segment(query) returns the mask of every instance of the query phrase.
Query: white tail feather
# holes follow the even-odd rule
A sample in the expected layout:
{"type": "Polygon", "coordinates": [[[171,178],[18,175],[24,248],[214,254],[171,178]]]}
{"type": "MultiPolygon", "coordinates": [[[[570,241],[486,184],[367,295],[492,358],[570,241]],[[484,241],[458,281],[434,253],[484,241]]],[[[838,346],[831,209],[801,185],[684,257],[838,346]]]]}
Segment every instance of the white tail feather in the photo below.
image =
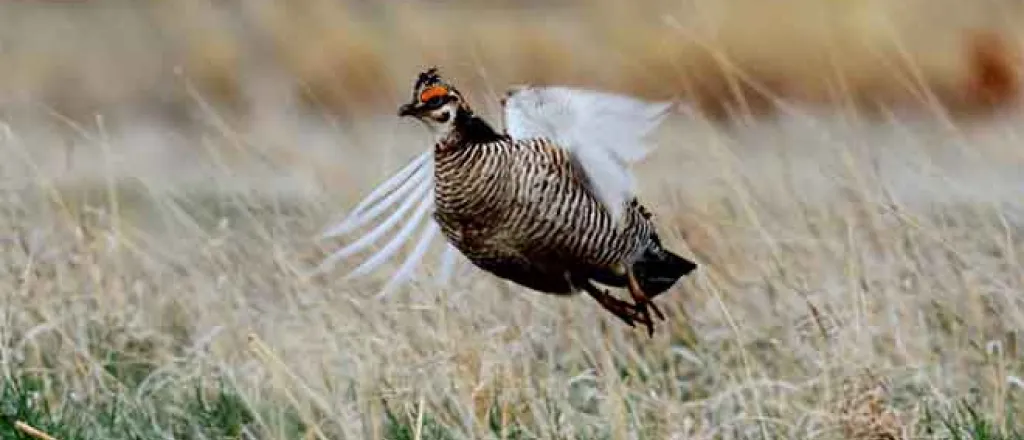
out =
{"type": "Polygon", "coordinates": [[[412,234],[415,230],[415,228],[426,215],[429,210],[433,207],[433,200],[430,198],[423,198],[419,206],[413,215],[399,231],[384,247],[349,274],[345,279],[350,279],[365,275],[390,258],[399,248],[412,234]]]}

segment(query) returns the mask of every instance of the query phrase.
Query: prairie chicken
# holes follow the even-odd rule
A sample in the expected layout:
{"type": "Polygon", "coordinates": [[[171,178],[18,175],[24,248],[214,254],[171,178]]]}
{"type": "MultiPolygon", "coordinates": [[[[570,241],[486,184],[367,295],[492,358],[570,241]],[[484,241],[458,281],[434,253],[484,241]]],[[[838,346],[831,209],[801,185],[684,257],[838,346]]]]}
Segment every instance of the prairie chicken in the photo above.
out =
{"type": "Polygon", "coordinates": [[[628,166],[647,154],[641,141],[667,114],[669,104],[651,104],[619,95],[561,87],[513,86],[503,98],[506,133],[499,132],[475,114],[458,89],[443,80],[435,67],[418,75],[410,102],[400,107],[399,117],[414,117],[432,130],[438,138],[434,146],[372,192],[347,219],[324,235],[337,236],[367,223],[404,198],[394,213],[368,234],[324,260],[326,265],[362,250],[405,218],[413,205],[419,205],[397,236],[351,274],[362,276],[392,256],[415,231],[416,226],[432,211],[433,221],[424,227],[417,244],[389,285],[403,281],[424,254],[439,230],[447,240],[443,263],[449,274],[457,251],[481,269],[534,290],[557,295],[572,295],[584,290],[627,325],[642,323],[653,336],[652,309],[661,320],[665,317],[651,301],[696,268],[696,264],[663,248],[649,212],[636,199],[628,166]],[[620,301],[593,283],[627,288],[635,303],[620,301]]]}

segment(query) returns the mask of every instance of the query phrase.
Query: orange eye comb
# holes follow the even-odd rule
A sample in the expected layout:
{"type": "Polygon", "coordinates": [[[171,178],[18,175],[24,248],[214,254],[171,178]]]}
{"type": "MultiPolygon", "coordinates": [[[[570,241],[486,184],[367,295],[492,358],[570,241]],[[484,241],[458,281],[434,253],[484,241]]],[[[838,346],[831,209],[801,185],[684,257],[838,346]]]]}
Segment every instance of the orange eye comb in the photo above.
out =
{"type": "Polygon", "coordinates": [[[438,97],[446,96],[448,93],[448,88],[441,86],[433,86],[426,89],[421,93],[419,98],[421,102],[425,102],[433,98],[438,97]]]}

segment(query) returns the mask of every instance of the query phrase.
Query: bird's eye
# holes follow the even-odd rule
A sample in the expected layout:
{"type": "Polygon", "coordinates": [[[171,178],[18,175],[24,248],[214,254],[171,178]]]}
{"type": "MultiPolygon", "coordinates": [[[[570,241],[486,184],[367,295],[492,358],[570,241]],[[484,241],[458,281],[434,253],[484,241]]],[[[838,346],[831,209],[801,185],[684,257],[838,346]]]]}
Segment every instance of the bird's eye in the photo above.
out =
{"type": "Polygon", "coordinates": [[[439,96],[434,96],[436,97],[432,97],[425,102],[425,105],[429,107],[438,107],[442,105],[443,103],[443,98],[439,96]]]}

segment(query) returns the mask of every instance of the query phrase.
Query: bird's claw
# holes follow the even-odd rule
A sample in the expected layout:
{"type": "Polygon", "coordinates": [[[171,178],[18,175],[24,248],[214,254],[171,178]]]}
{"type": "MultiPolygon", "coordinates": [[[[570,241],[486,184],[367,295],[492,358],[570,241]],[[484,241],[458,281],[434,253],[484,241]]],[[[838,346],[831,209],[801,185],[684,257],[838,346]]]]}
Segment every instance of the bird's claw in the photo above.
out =
{"type": "Polygon", "coordinates": [[[654,321],[651,317],[650,311],[653,310],[656,318],[660,320],[666,320],[666,317],[656,304],[648,298],[642,301],[639,301],[633,305],[633,311],[641,317],[640,322],[644,324],[647,328],[649,336],[653,337],[654,328],[653,327],[654,321]]]}
{"type": "Polygon", "coordinates": [[[665,316],[660,310],[643,291],[632,270],[627,270],[627,287],[634,301],[634,310],[644,317],[644,322],[647,327],[649,337],[653,337],[654,329],[650,311],[652,308],[659,319],[664,320],[665,316]]]}
{"type": "Polygon", "coordinates": [[[593,297],[607,310],[634,329],[637,323],[645,326],[649,336],[653,337],[654,327],[654,321],[651,316],[651,309],[659,320],[666,320],[665,316],[660,309],[635,286],[630,291],[634,299],[633,304],[614,297],[604,290],[599,289],[588,283],[584,285],[586,291],[593,297]]]}

